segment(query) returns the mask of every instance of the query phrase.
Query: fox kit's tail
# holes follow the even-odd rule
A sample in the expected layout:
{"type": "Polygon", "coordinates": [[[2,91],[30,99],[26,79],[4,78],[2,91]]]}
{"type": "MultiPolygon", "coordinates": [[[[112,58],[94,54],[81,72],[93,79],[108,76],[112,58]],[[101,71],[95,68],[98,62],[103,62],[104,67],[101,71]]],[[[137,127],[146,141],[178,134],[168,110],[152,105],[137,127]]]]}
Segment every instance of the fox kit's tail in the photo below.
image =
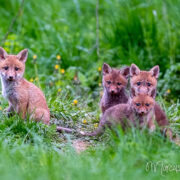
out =
{"type": "Polygon", "coordinates": [[[89,132],[79,131],[79,132],[73,129],[63,127],[59,126],[56,127],[57,132],[63,133],[61,132],[71,133],[75,132],[79,134],[79,135],[86,136],[97,136],[103,134],[104,130],[104,128],[103,127],[99,127],[93,132],[89,132]]]}
{"type": "Polygon", "coordinates": [[[105,126],[108,125],[104,119],[101,119],[101,120],[97,129],[93,132],[87,132],[74,130],[69,128],[65,128],[60,126],[56,126],[58,127],[56,128],[58,132],[59,132],[73,133],[74,132],[81,136],[98,136],[102,135],[105,129],[105,126]]]}
{"type": "Polygon", "coordinates": [[[57,132],[63,133],[62,132],[70,133],[74,133],[75,132],[82,136],[99,136],[103,134],[105,128],[104,127],[100,125],[94,132],[87,132],[81,131],[77,131],[73,129],[63,127],[59,126],[56,127],[57,132]]]}
{"type": "Polygon", "coordinates": [[[98,128],[93,132],[86,132],[80,131],[80,135],[87,136],[99,136],[103,134],[105,129],[105,127],[104,126],[100,124],[98,128]]]}
{"type": "Polygon", "coordinates": [[[76,132],[72,129],[59,126],[56,127],[57,132],[62,132],[71,133],[76,132]]]}

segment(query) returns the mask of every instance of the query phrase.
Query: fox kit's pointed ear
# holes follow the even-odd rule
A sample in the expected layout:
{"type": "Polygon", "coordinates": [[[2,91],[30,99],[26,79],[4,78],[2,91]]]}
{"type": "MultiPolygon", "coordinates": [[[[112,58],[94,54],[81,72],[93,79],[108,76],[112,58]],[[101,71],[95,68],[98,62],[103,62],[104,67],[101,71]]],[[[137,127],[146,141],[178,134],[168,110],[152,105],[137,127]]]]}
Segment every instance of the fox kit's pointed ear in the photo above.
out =
{"type": "Polygon", "coordinates": [[[5,60],[6,56],[8,55],[6,51],[1,47],[0,48],[0,60],[5,60]]]}
{"type": "Polygon", "coordinates": [[[132,98],[136,96],[136,92],[134,88],[131,88],[130,95],[131,99],[132,98]]]}
{"type": "Polygon", "coordinates": [[[103,68],[103,75],[110,73],[112,70],[110,66],[108,64],[104,63],[103,66],[102,70],[103,68]]]}
{"type": "Polygon", "coordinates": [[[151,92],[150,96],[154,99],[155,99],[156,95],[156,89],[153,89],[151,92]]]}
{"type": "Polygon", "coordinates": [[[132,64],[130,68],[130,76],[138,75],[140,73],[140,69],[134,64],[132,64]]]}
{"type": "Polygon", "coordinates": [[[17,58],[21,61],[25,63],[27,59],[28,55],[28,51],[29,50],[25,49],[21,51],[20,51],[17,56],[17,58]]]}
{"type": "Polygon", "coordinates": [[[129,77],[130,69],[130,67],[125,67],[120,71],[121,73],[121,74],[127,78],[129,77]]]}
{"type": "Polygon", "coordinates": [[[157,65],[153,67],[150,71],[152,75],[153,76],[157,79],[159,75],[159,66],[157,65]]]}

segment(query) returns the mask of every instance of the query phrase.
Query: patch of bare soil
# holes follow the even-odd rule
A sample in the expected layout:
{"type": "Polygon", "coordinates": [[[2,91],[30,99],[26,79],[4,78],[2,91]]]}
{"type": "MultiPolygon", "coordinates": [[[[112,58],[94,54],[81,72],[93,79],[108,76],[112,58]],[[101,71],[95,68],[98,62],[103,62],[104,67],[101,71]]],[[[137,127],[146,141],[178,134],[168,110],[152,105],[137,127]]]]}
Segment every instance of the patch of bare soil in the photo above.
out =
{"type": "Polygon", "coordinates": [[[81,153],[81,152],[86,150],[90,145],[90,143],[86,141],[80,140],[76,139],[78,140],[74,140],[72,144],[73,148],[75,149],[77,153],[81,153]]]}

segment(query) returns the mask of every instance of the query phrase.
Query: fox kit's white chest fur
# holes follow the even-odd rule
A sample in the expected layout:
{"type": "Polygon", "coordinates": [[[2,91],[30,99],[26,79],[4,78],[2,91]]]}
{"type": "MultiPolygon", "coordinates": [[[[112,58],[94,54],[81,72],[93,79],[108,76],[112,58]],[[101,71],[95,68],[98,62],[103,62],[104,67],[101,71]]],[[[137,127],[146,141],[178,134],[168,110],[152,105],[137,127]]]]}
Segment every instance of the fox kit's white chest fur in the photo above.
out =
{"type": "Polygon", "coordinates": [[[1,77],[2,92],[3,97],[9,100],[15,99],[13,100],[17,99],[17,95],[15,90],[16,84],[16,82],[12,81],[10,81],[4,80],[2,76],[1,77]]]}

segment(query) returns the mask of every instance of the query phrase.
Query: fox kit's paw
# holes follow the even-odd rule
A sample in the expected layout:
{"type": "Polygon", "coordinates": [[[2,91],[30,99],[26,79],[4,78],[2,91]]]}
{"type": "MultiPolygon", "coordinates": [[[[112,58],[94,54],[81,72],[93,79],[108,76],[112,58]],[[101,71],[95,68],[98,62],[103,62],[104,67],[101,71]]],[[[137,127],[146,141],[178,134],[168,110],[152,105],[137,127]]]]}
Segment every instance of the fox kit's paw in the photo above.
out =
{"type": "Polygon", "coordinates": [[[179,136],[175,135],[177,136],[172,140],[174,141],[176,145],[180,146],[180,140],[179,136]]]}
{"type": "Polygon", "coordinates": [[[6,108],[4,110],[5,114],[9,117],[13,116],[14,112],[13,108],[11,107],[6,108]]]}
{"type": "Polygon", "coordinates": [[[7,112],[11,112],[12,111],[11,107],[7,107],[9,108],[5,108],[4,111],[7,112]]]}
{"type": "Polygon", "coordinates": [[[29,118],[35,119],[37,121],[41,121],[45,124],[49,125],[50,123],[50,115],[48,110],[46,109],[41,108],[37,108],[32,114],[31,112],[31,117],[29,118]]]}
{"type": "Polygon", "coordinates": [[[153,125],[149,127],[149,132],[151,133],[155,131],[156,127],[157,126],[153,125]]]}
{"type": "Polygon", "coordinates": [[[166,137],[170,139],[172,142],[173,140],[173,131],[169,128],[164,128],[163,130],[166,137]]]}

